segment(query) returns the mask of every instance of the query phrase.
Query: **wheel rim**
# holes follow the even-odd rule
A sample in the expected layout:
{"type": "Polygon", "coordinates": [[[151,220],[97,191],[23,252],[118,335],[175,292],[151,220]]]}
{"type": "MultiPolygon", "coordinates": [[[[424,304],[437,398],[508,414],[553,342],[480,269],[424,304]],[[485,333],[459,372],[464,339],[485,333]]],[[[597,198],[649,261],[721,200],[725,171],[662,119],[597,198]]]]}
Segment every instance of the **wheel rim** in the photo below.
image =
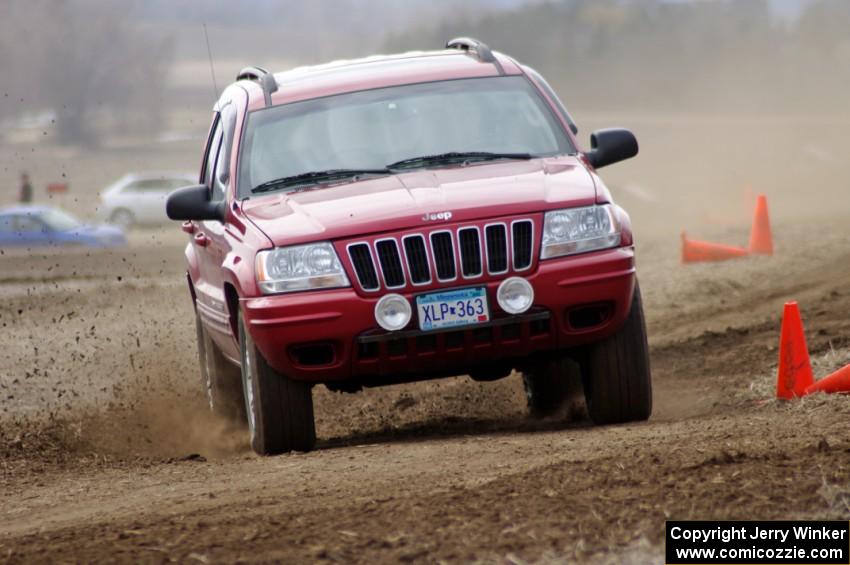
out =
{"type": "Polygon", "coordinates": [[[133,223],[133,219],[131,214],[124,210],[119,210],[112,214],[111,223],[126,228],[130,227],[133,223]]]}
{"type": "Polygon", "coordinates": [[[255,437],[256,431],[255,399],[253,390],[254,370],[251,358],[250,350],[253,346],[251,339],[243,328],[244,344],[243,350],[242,369],[244,394],[246,405],[246,410],[248,419],[250,435],[252,443],[255,437]]]}

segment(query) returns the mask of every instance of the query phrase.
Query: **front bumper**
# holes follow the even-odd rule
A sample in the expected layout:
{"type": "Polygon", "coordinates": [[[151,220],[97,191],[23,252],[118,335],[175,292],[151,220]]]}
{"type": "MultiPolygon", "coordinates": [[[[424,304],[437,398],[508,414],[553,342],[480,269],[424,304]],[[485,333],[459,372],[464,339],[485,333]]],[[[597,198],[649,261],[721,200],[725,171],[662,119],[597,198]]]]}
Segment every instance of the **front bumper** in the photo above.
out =
{"type": "MultiPolygon", "coordinates": [[[[493,322],[455,330],[420,332],[415,317],[405,331],[389,333],[379,328],[374,319],[374,308],[379,297],[361,297],[351,288],[307,292],[242,299],[241,307],[247,326],[259,350],[273,368],[293,379],[317,382],[356,380],[389,384],[401,376],[461,374],[486,364],[513,362],[518,363],[534,353],[566,349],[606,338],[620,328],[628,314],[635,282],[634,248],[626,247],[539,262],[535,271],[525,277],[535,289],[535,305],[523,315],[512,316],[500,310],[495,297],[500,280],[481,283],[487,290],[493,322]]],[[[408,299],[413,300],[413,293],[405,293],[408,299]]]]}

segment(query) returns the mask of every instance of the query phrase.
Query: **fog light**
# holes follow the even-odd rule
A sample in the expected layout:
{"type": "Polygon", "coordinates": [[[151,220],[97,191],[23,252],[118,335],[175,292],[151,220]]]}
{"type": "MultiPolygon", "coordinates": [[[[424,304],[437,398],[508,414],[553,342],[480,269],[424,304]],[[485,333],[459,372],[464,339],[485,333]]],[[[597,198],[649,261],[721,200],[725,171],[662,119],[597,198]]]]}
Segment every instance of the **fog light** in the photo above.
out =
{"type": "Polygon", "coordinates": [[[383,328],[389,331],[395,331],[404,328],[410,320],[412,315],[412,310],[410,304],[403,296],[396,294],[387,294],[380,299],[376,305],[375,310],[375,317],[378,324],[383,328]]]}
{"type": "Polygon", "coordinates": [[[497,300],[500,307],[506,312],[512,314],[520,314],[528,310],[534,302],[534,292],[530,283],[525,279],[518,277],[510,277],[502,282],[498,288],[497,295],[497,300]]]}

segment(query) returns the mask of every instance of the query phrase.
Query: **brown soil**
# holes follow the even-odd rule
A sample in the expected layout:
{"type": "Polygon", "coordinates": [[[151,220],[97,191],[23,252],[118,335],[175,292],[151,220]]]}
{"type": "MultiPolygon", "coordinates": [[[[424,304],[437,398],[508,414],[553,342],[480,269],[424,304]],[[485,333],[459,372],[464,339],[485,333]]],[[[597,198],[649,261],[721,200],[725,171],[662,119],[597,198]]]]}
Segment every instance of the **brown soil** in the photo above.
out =
{"type": "MultiPolygon", "coordinates": [[[[679,266],[676,240],[660,238],[643,242],[639,259],[651,340],[656,409],[648,423],[600,428],[561,419],[528,421],[519,376],[492,383],[475,383],[464,377],[341,395],[318,387],[315,394],[319,448],[311,453],[260,459],[247,449],[245,433],[211,417],[200,398],[191,309],[182,277],[180,240],[142,232],[128,251],[98,253],[79,251],[28,256],[6,252],[0,259],[0,323],[4,337],[0,354],[0,561],[357,561],[660,562],[665,519],[850,518],[850,404],[845,397],[820,395],[785,404],[772,399],[781,306],[788,299],[800,300],[816,372],[821,375],[850,361],[850,255],[846,230],[814,235],[809,226],[779,223],[776,256],[712,265],[679,266]]],[[[747,238],[745,232],[726,230],[711,235],[733,241],[747,238]]]]}

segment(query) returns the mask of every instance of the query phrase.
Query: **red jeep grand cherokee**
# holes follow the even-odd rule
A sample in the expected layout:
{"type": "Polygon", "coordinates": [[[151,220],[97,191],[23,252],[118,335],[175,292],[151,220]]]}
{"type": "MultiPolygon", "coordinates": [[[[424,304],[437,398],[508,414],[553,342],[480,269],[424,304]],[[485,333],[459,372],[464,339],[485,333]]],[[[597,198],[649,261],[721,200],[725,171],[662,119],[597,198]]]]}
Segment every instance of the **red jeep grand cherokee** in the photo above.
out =
{"type": "Polygon", "coordinates": [[[582,384],[590,418],[598,424],[648,419],[651,411],[651,382],[643,311],[635,274],[634,249],[629,220],[595,172],[597,168],[637,155],[638,145],[631,132],[615,129],[594,132],[589,152],[578,149],[575,123],[540,74],[476,40],[463,38],[448,42],[446,50],[367,58],[271,74],[259,68],[245,68],[216,103],[199,185],[180,189],[169,197],[166,211],[193,237],[186,249],[189,288],[195,305],[202,376],[213,411],[248,420],[253,450],[262,454],[311,449],[316,443],[311,389],[317,382],[339,392],[465,373],[477,380],[495,380],[521,370],[533,415],[553,414],[582,384]]]}

